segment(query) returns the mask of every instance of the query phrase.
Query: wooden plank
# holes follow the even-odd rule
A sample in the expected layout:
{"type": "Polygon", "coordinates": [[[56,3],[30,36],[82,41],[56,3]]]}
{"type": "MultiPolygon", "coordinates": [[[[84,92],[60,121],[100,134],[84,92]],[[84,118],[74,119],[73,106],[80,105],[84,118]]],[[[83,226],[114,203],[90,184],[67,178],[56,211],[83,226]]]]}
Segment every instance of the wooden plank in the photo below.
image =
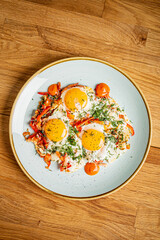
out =
{"type": "Polygon", "coordinates": [[[146,163],[152,163],[150,164],[160,165],[160,159],[159,155],[160,151],[159,153],[159,148],[151,147],[147,158],[146,161],[146,163]]]}
{"type": "MultiPolygon", "coordinates": [[[[1,234],[1,238],[4,240],[27,240],[31,239],[38,240],[42,239],[45,240],[61,240],[64,238],[64,234],[63,227],[55,229],[52,231],[48,232],[48,228],[47,230],[41,228],[41,223],[42,221],[37,219],[37,227],[27,226],[22,225],[21,223],[19,224],[16,223],[16,224],[9,222],[4,221],[0,221],[1,234]]],[[[65,231],[65,238],[66,240],[77,239],[79,233],[75,231],[72,231],[72,234],[71,232],[67,234],[65,231]]]]}
{"type": "Polygon", "coordinates": [[[146,240],[158,240],[160,239],[160,235],[157,233],[146,230],[144,230],[136,229],[135,236],[135,240],[143,240],[141,239],[146,240]]]}
{"type": "MultiPolygon", "coordinates": [[[[134,52],[134,55],[138,54],[142,57],[143,54],[148,55],[154,59],[155,56],[158,57],[157,53],[153,53],[152,48],[149,52],[149,48],[143,47],[146,42],[138,42],[139,40],[137,39],[137,45],[132,46],[132,44],[128,46],[123,44],[123,39],[119,40],[119,44],[113,40],[108,41],[104,41],[99,38],[97,39],[93,38],[92,35],[89,37],[83,33],[77,39],[77,35],[73,33],[69,33],[52,27],[43,27],[39,25],[27,23],[11,19],[6,19],[5,22],[2,37],[4,39],[13,39],[25,43],[27,42],[28,45],[44,47],[44,48],[51,49],[57,48],[65,51],[71,51],[73,44],[74,48],[72,51],[76,51],[75,54],[77,54],[76,50],[79,45],[79,51],[84,51],[92,49],[92,51],[98,51],[102,53],[109,50],[110,52],[114,50],[124,51],[124,49],[132,55],[134,52]],[[66,41],[70,43],[71,44],[66,44],[66,41]],[[142,44],[142,47],[138,46],[142,44]],[[30,39],[30,41],[27,40],[30,39]]],[[[119,29],[120,34],[123,33],[123,29],[119,29]]],[[[144,55],[142,60],[146,61],[145,60],[144,55]]],[[[147,36],[145,32],[146,38],[147,41],[147,36]]],[[[157,44],[158,47],[158,41],[157,44]]]]}
{"type": "Polygon", "coordinates": [[[59,1],[49,0],[44,0],[46,1],[40,0],[27,0],[27,1],[39,4],[41,4],[48,7],[61,10],[76,12],[91,15],[101,17],[103,12],[105,0],[80,0],[76,1],[64,0],[59,1]]]}
{"type": "Polygon", "coordinates": [[[100,40],[106,42],[112,42],[118,44],[122,42],[124,46],[133,46],[144,47],[147,37],[148,29],[129,24],[110,21],[106,21],[103,19],[92,16],[84,15],[76,13],[62,11],[53,9],[36,4],[36,12],[33,3],[26,2],[24,1],[22,6],[21,2],[17,1],[18,0],[12,1],[4,1],[2,0],[0,4],[1,4],[0,13],[5,15],[5,18],[9,18],[15,20],[19,19],[19,21],[31,24],[39,25],[40,26],[53,28],[56,30],[64,31],[77,36],[78,37],[85,36],[86,38],[100,40]],[[15,8],[17,12],[15,16],[15,8]],[[27,15],[30,18],[26,18],[27,15]]]}
{"type": "MultiPolygon", "coordinates": [[[[119,191],[109,196],[111,198],[118,200],[118,199],[122,201],[124,199],[133,203],[137,205],[141,204],[146,206],[151,207],[159,208],[160,204],[159,193],[160,173],[160,168],[158,164],[158,166],[153,163],[153,164],[146,162],[140,171],[130,183],[119,191]]],[[[152,151],[151,151],[149,156],[150,160],[155,158],[155,153],[153,154],[154,150],[152,151]]],[[[160,162],[160,149],[158,149],[158,153],[156,156],[157,160],[155,160],[160,162]]]]}
{"type": "Polygon", "coordinates": [[[4,16],[0,15],[0,38],[1,36],[1,35],[3,28],[5,20],[4,16]]]}
{"type": "MultiPolygon", "coordinates": [[[[100,226],[96,225],[96,232],[94,227],[93,229],[92,227],[92,233],[85,225],[85,229],[81,228],[81,224],[79,221],[79,228],[74,227],[74,223],[71,227],[71,229],[66,230],[66,228],[64,224],[60,223],[60,225],[55,227],[54,226],[53,222],[49,224],[52,225],[52,230],[51,228],[46,230],[41,228],[41,222],[43,225],[43,221],[39,221],[40,225],[35,228],[33,227],[24,226],[20,224],[16,224],[10,223],[3,221],[2,223],[1,234],[2,238],[3,236],[3,240],[9,240],[13,239],[18,240],[24,240],[33,239],[37,240],[42,239],[46,240],[50,239],[55,240],[60,240],[64,239],[68,240],[72,240],[76,239],[81,240],[87,239],[94,240],[111,240],[109,239],[116,240],[127,240],[127,236],[128,236],[130,240],[134,239],[133,238],[133,235],[129,235],[125,236],[121,235],[122,231],[122,229],[121,228],[117,229],[117,234],[115,230],[114,234],[109,234],[111,233],[106,231],[109,229],[106,230],[104,225],[102,225],[100,229],[100,233],[98,234],[99,227],[100,226]]],[[[130,228],[126,228],[126,232],[127,232],[131,229],[130,228]]]]}
{"type": "MultiPolygon", "coordinates": [[[[152,51],[152,53],[158,55],[156,56],[160,56],[160,31],[156,31],[151,29],[149,29],[147,40],[146,46],[149,51],[152,51]]],[[[160,63],[159,66],[160,68],[160,63]]]]}
{"type": "Polygon", "coordinates": [[[159,233],[159,238],[160,236],[160,210],[152,208],[149,208],[145,206],[141,205],[140,206],[137,211],[135,227],[144,231],[146,230],[149,231],[157,233],[159,233]]]}
{"type": "Polygon", "coordinates": [[[120,0],[122,1],[116,0],[106,0],[105,7],[103,13],[103,18],[111,20],[111,19],[116,21],[121,22],[127,23],[154,29],[156,30],[160,30],[160,1],[158,0],[149,0],[145,1],[141,0],[138,1],[134,0],[120,0]]]}

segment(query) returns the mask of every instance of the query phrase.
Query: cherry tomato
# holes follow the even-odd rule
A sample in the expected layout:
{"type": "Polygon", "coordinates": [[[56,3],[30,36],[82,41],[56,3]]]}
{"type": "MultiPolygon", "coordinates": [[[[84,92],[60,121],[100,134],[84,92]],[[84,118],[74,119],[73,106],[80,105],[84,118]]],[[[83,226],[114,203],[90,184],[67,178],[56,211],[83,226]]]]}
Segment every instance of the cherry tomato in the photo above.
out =
{"type": "Polygon", "coordinates": [[[94,175],[98,173],[100,168],[99,169],[99,165],[95,163],[87,163],[85,166],[85,172],[89,175],[94,175]]]}
{"type": "Polygon", "coordinates": [[[48,89],[48,93],[53,96],[56,95],[58,95],[60,90],[60,83],[56,84],[54,84],[50,85],[48,89]]]}
{"type": "Polygon", "coordinates": [[[101,83],[97,85],[95,91],[96,91],[96,95],[99,97],[108,97],[110,92],[110,89],[108,85],[104,83],[101,83]]]}

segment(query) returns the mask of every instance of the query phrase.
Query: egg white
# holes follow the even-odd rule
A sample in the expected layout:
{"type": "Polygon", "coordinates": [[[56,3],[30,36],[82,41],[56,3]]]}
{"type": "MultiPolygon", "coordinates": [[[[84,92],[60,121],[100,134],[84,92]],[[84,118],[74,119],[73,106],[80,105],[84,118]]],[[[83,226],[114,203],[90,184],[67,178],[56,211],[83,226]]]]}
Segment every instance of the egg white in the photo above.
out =
{"type": "MultiPolygon", "coordinates": [[[[92,104],[94,101],[95,95],[94,91],[90,88],[83,86],[85,87],[75,87],[73,88],[77,88],[86,93],[86,94],[88,98],[88,100],[86,106],[84,108],[78,107],[78,109],[73,112],[72,111],[70,112],[74,115],[75,119],[79,119],[80,117],[79,118],[80,114],[82,118],[83,117],[86,117],[87,112],[88,113],[92,106],[92,104]]],[[[62,99],[62,103],[65,109],[68,110],[68,108],[66,107],[64,99],[66,94],[66,93],[72,88],[68,89],[62,93],[61,97],[62,99]]]]}

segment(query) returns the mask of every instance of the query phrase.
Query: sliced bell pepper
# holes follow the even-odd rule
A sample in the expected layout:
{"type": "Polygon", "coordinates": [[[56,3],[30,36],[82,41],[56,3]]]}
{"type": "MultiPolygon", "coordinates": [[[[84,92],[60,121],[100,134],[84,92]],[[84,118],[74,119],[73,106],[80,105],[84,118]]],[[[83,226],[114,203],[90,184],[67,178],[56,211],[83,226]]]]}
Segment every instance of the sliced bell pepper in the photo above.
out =
{"type": "Polygon", "coordinates": [[[119,118],[124,119],[124,115],[120,114],[119,113],[119,118]]]}
{"type": "Polygon", "coordinates": [[[32,129],[37,133],[39,131],[34,122],[32,121],[31,120],[30,124],[29,124],[32,129]]]}
{"type": "Polygon", "coordinates": [[[47,113],[47,112],[50,108],[50,106],[47,107],[39,114],[37,118],[37,122],[39,122],[43,115],[47,113]]]}
{"type": "Polygon", "coordinates": [[[135,134],[133,127],[127,123],[127,127],[128,127],[130,131],[132,136],[135,134]]]}
{"type": "Polygon", "coordinates": [[[67,110],[66,113],[67,111],[67,116],[70,120],[74,119],[74,115],[70,113],[71,112],[67,110]]]}
{"type": "Polygon", "coordinates": [[[44,157],[44,161],[45,161],[47,165],[46,168],[48,169],[51,164],[51,155],[50,154],[46,154],[44,157]]]}
{"type": "Polygon", "coordinates": [[[36,136],[37,133],[36,132],[32,134],[26,139],[31,139],[36,136]]]}
{"type": "Polygon", "coordinates": [[[47,92],[38,92],[38,94],[43,95],[49,95],[49,93],[47,92]]]}
{"type": "Polygon", "coordinates": [[[78,85],[78,83],[74,83],[76,84],[71,84],[66,87],[62,89],[61,94],[68,89],[74,87],[78,85]]]}
{"type": "Polygon", "coordinates": [[[51,104],[52,100],[48,97],[42,106],[42,109],[44,109],[49,106],[51,106],[51,104]]]}

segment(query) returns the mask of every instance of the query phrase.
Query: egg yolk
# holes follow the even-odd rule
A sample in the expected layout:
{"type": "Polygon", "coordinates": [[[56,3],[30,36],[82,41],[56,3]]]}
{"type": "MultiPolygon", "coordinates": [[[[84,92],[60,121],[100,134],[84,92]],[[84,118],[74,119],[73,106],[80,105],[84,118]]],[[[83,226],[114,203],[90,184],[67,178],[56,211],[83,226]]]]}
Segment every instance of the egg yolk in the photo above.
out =
{"type": "Polygon", "coordinates": [[[82,144],[84,148],[91,151],[95,151],[100,149],[104,144],[104,142],[105,138],[103,133],[97,130],[93,129],[89,129],[83,133],[82,138],[82,144]]]}
{"type": "Polygon", "coordinates": [[[65,124],[59,119],[52,119],[48,121],[45,125],[45,126],[44,130],[47,137],[49,139],[52,141],[57,142],[61,141],[66,135],[67,134],[67,130],[65,124]]]}
{"type": "Polygon", "coordinates": [[[88,98],[87,94],[78,88],[72,88],[66,92],[64,99],[65,104],[68,109],[72,111],[84,109],[87,104],[88,100],[88,98]]]}
{"type": "Polygon", "coordinates": [[[86,167],[84,168],[86,173],[89,175],[94,175],[98,173],[100,168],[98,164],[94,163],[88,163],[84,166],[86,167]]]}

